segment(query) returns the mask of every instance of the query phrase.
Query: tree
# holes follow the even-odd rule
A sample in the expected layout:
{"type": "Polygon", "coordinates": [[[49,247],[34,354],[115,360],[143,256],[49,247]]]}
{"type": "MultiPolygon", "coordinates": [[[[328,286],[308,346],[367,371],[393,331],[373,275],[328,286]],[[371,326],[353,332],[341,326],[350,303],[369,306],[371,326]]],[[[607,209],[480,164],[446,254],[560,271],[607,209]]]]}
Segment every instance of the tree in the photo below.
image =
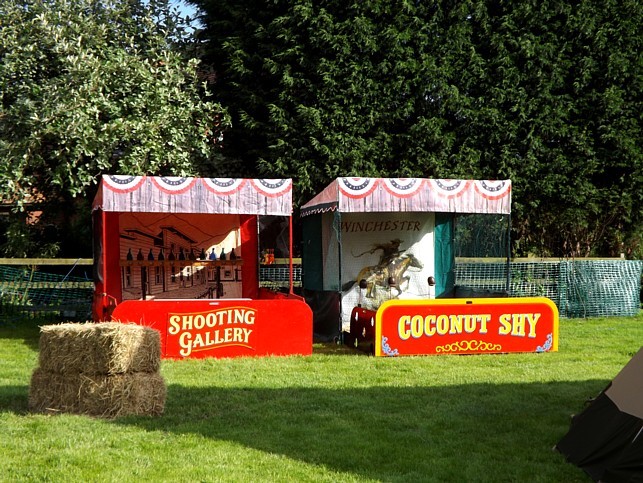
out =
{"type": "Polygon", "coordinates": [[[0,6],[0,188],[3,204],[16,205],[15,224],[5,242],[4,252],[20,256],[56,252],[56,235],[50,237],[51,247],[30,243],[25,231],[38,231],[42,236],[46,227],[59,223],[54,211],[56,206],[68,211],[75,197],[92,198],[98,175],[106,173],[173,175],[192,175],[212,169],[220,155],[220,141],[228,120],[225,110],[210,98],[210,93],[199,79],[198,60],[184,56],[189,38],[187,27],[165,0],[140,1],[94,0],[3,0],[0,6]],[[43,202],[34,208],[43,209],[42,222],[24,227],[24,204],[41,196],[43,202]]]}
{"type": "Polygon", "coordinates": [[[475,50],[467,61],[458,65],[467,92],[478,101],[465,111],[470,118],[463,142],[487,148],[480,150],[483,164],[505,172],[514,180],[514,235],[521,250],[548,256],[616,255],[620,252],[637,250],[643,235],[643,213],[638,207],[643,199],[643,153],[641,149],[641,86],[643,74],[640,52],[642,8],[638,2],[560,2],[546,4],[485,2],[472,11],[471,37],[475,50]],[[472,75],[468,65],[483,68],[484,76],[472,75]]]}
{"type": "Polygon", "coordinates": [[[611,255],[640,245],[643,234],[643,165],[641,116],[643,75],[640,44],[643,6],[637,1],[607,2],[592,0],[541,2],[501,2],[488,0],[415,2],[405,0],[321,1],[193,0],[201,11],[208,51],[204,61],[217,71],[217,98],[226,105],[233,119],[233,129],[225,136],[225,154],[254,167],[254,173],[295,178],[299,203],[308,199],[336,176],[378,176],[513,179],[513,236],[515,253],[557,256],[611,255]]]}

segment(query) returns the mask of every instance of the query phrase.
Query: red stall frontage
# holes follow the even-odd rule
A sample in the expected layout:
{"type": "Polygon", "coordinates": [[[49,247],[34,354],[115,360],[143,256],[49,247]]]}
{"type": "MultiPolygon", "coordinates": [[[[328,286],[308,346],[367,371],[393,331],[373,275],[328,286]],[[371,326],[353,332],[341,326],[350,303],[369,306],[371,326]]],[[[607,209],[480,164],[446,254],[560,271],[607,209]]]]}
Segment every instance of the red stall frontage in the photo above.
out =
{"type": "Polygon", "coordinates": [[[312,353],[312,312],[304,300],[293,292],[292,273],[292,181],[288,179],[253,179],[166,177],[108,175],[102,177],[93,205],[95,294],[92,309],[94,321],[128,321],[160,330],[163,358],[260,356],[271,355],[308,355],[312,353]],[[273,221],[283,224],[285,219],[289,227],[287,257],[290,261],[290,283],[288,292],[274,292],[259,287],[259,252],[266,242],[261,240],[260,226],[267,226],[273,221]]]}

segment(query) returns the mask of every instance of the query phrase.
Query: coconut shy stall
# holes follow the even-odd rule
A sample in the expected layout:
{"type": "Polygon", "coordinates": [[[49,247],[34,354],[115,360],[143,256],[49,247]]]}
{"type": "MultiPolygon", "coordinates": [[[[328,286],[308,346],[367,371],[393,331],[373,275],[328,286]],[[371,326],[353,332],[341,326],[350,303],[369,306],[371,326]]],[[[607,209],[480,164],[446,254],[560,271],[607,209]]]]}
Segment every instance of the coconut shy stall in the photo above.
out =
{"type": "MultiPolygon", "coordinates": [[[[509,264],[509,235],[511,204],[511,181],[404,178],[345,178],[336,179],[301,208],[303,231],[302,257],[304,295],[313,309],[315,338],[321,339],[333,337],[357,348],[363,347],[376,355],[402,354],[402,346],[410,348],[406,355],[442,352],[480,352],[491,346],[495,352],[515,350],[536,350],[536,346],[514,344],[530,322],[546,331],[541,312],[551,313],[551,334],[555,333],[553,316],[554,304],[547,300],[510,300],[508,296],[509,270],[504,281],[505,291],[491,294],[462,289],[456,281],[457,256],[463,257],[455,242],[457,229],[468,235],[469,245],[479,252],[487,240],[498,249],[494,255],[509,264]],[[488,335],[493,328],[502,333],[513,321],[513,311],[522,314],[508,332],[517,336],[490,341],[488,335]],[[394,336],[401,350],[388,347],[394,336]],[[531,309],[541,311],[530,319],[531,309]],[[440,346],[426,347],[429,341],[440,346]],[[512,314],[502,310],[509,307],[512,314]]],[[[526,338],[533,338],[530,330],[526,338]]]]}
{"type": "Polygon", "coordinates": [[[154,328],[160,332],[162,356],[166,358],[283,355],[312,353],[312,311],[302,298],[294,294],[292,278],[292,181],[288,179],[238,179],[107,175],[102,177],[93,205],[95,290],[92,308],[94,321],[113,321],[134,323],[154,328]],[[260,227],[267,226],[273,221],[283,224],[288,224],[290,280],[288,292],[275,292],[259,287],[259,254],[263,246],[271,246],[271,241],[262,240],[260,227]]]}

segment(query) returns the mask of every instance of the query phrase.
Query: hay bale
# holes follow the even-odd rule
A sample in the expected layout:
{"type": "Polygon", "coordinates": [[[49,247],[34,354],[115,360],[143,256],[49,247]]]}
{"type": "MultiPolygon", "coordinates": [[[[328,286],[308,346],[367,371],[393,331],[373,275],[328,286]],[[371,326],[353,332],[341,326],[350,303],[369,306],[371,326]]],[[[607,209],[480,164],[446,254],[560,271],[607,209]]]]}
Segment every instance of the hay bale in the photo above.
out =
{"type": "Polygon", "coordinates": [[[134,324],[126,324],[114,322],[90,323],[67,323],[42,326],[39,344],[39,365],[42,370],[53,373],[117,374],[133,372],[154,373],[160,369],[160,333],[154,329],[134,324]]]}
{"type": "Polygon", "coordinates": [[[29,393],[29,407],[32,411],[49,413],[68,412],[110,418],[128,415],[159,415],[163,413],[166,396],[166,385],[160,373],[160,333],[150,328],[133,324],[91,322],[87,323],[67,323],[41,327],[39,365],[32,375],[29,393]]]}
{"type": "Polygon", "coordinates": [[[28,402],[30,410],[37,412],[52,413],[63,412],[110,418],[132,415],[142,415],[157,416],[163,414],[166,398],[166,385],[160,373],[144,373],[140,372],[110,375],[79,373],[53,373],[37,368],[32,375],[28,402]]]}

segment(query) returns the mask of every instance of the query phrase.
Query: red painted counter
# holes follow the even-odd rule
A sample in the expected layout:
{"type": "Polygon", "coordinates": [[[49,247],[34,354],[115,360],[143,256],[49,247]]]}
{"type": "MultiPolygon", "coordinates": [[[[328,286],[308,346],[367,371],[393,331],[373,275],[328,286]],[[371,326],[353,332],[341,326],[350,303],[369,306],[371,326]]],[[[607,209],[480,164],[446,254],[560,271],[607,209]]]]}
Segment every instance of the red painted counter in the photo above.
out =
{"type": "Polygon", "coordinates": [[[495,298],[416,300],[393,300],[384,302],[377,311],[375,325],[375,338],[374,347],[376,356],[447,354],[470,354],[524,352],[546,352],[558,350],[558,326],[559,316],[557,306],[550,300],[544,297],[527,298],[495,298]]]}
{"type": "Polygon", "coordinates": [[[130,300],[122,302],[115,307],[111,317],[112,321],[135,323],[157,329],[161,335],[161,355],[165,358],[181,359],[186,358],[261,356],[274,355],[312,355],[312,312],[309,306],[301,300],[293,298],[279,298],[264,300],[245,299],[151,300],[130,300]]]}

